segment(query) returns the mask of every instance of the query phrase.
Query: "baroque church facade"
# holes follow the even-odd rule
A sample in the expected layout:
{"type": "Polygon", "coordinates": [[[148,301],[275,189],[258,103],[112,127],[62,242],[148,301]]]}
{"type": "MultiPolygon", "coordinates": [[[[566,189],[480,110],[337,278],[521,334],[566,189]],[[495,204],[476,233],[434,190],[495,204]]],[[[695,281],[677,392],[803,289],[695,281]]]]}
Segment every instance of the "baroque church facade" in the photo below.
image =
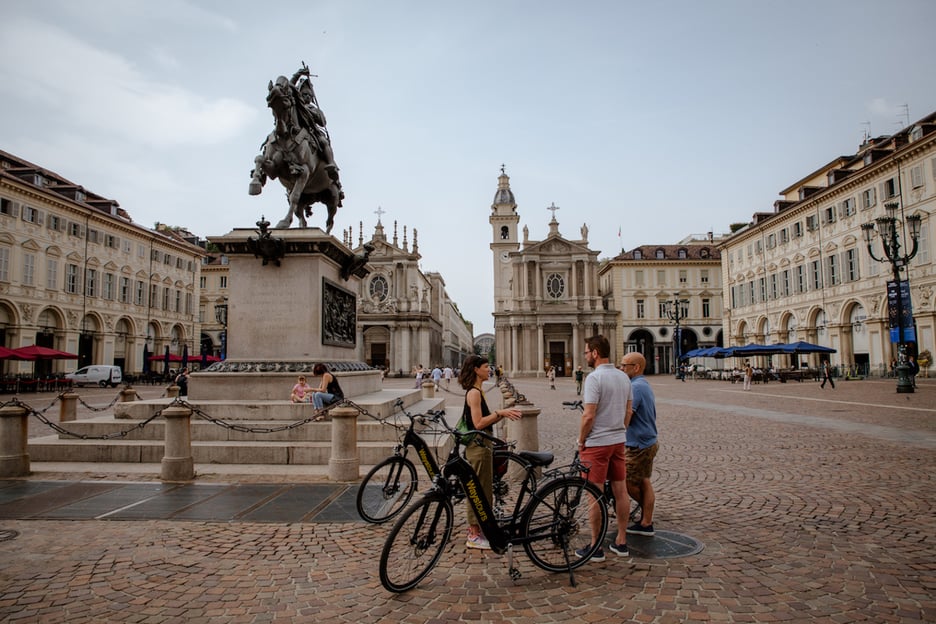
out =
{"type": "MultiPolygon", "coordinates": [[[[392,239],[388,239],[379,217],[372,238],[366,243],[372,246],[368,261],[369,275],[359,284],[357,321],[359,358],[372,366],[385,369],[389,375],[408,375],[416,365],[431,368],[435,366],[457,368],[473,350],[473,325],[463,318],[456,304],[447,294],[443,277],[437,272],[423,272],[419,266],[418,232],[413,228],[412,248],[408,243],[405,225],[401,244],[398,236],[397,225],[394,221],[392,239]]],[[[356,247],[350,227],[344,234],[344,243],[356,253],[364,253],[365,245],[361,223],[356,247]]],[[[383,211],[378,209],[378,217],[383,211]]]]}
{"type": "Polygon", "coordinates": [[[544,376],[550,366],[555,367],[557,376],[570,376],[578,366],[586,367],[582,348],[587,337],[600,333],[608,337],[612,345],[618,344],[616,313],[606,309],[599,289],[598,270],[598,252],[588,248],[588,228],[583,224],[578,240],[562,237],[555,214],[559,208],[553,205],[546,239],[530,240],[527,226],[520,230],[520,217],[507,175],[502,168],[489,219],[492,229],[491,251],[493,256],[494,296],[494,344],[497,364],[510,376],[544,376]]]}

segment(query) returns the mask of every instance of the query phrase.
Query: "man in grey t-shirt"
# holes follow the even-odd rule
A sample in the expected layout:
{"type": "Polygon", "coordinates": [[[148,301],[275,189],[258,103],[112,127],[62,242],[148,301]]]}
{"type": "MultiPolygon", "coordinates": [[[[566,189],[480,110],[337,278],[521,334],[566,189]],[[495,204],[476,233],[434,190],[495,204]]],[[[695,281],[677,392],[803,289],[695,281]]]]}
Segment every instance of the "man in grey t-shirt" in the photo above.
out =
{"type": "MultiPolygon", "coordinates": [[[[617,537],[608,548],[619,556],[629,556],[626,541],[626,524],[630,504],[626,487],[626,427],[630,419],[632,402],[632,392],[629,377],[609,362],[610,348],[608,340],[601,334],[587,339],[585,352],[587,364],[595,369],[584,381],[583,411],[578,442],[579,458],[591,467],[587,479],[602,488],[605,481],[609,479],[615,499],[615,510],[618,520],[617,537]]],[[[600,512],[596,509],[590,518],[592,535],[601,533],[600,512]]],[[[597,561],[604,561],[604,551],[600,547],[591,558],[597,561]]]]}

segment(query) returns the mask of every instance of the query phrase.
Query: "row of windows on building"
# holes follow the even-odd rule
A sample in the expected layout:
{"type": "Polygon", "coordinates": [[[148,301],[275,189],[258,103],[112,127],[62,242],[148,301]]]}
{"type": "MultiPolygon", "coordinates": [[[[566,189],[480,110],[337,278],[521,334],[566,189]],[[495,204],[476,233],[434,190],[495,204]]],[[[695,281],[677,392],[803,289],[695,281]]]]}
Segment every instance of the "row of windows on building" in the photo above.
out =
{"type": "MultiPolygon", "coordinates": [[[[710,284],[709,269],[700,269],[698,273],[698,284],[689,284],[689,271],[684,269],[680,269],[677,276],[678,284],[683,287],[700,286],[705,287],[710,284]]],[[[638,288],[646,287],[644,270],[634,270],[634,286],[638,288]]],[[[667,286],[668,276],[669,271],[661,269],[656,271],[656,286],[667,286]]]]}
{"type": "MultiPolygon", "coordinates": [[[[225,290],[228,286],[228,275],[220,275],[218,281],[218,287],[225,290]]],[[[200,276],[199,281],[200,289],[205,290],[207,289],[207,276],[200,276]]]]}
{"type": "MultiPolygon", "coordinates": [[[[732,286],[730,295],[732,308],[736,308],[803,293],[821,290],[825,285],[832,286],[860,280],[859,257],[857,249],[849,249],[839,254],[834,254],[802,264],[752,280],[732,286]]],[[[876,275],[878,271],[877,263],[870,263],[871,273],[876,275]]]]}
{"type": "MultiPolygon", "coordinates": [[[[133,240],[123,239],[111,233],[105,233],[93,228],[87,228],[81,223],[67,220],[55,214],[46,214],[42,211],[24,204],[18,205],[6,198],[0,197],[0,215],[15,216],[17,212],[23,221],[39,225],[45,225],[48,230],[66,233],[69,236],[81,239],[87,238],[87,243],[98,245],[117,250],[129,255],[133,249],[133,240]]],[[[163,251],[153,249],[150,254],[153,261],[191,272],[194,266],[192,260],[183,258],[163,251]]],[[[147,253],[147,245],[137,242],[136,247],[137,258],[145,259],[147,253]]]]}
{"type": "MultiPolygon", "coordinates": [[[[858,212],[857,197],[850,197],[825,207],[818,214],[806,216],[804,220],[794,222],[766,235],[765,240],[756,240],[728,255],[730,267],[736,262],[741,263],[745,254],[750,259],[756,254],[762,254],[765,248],[772,249],[780,245],[784,245],[795,239],[802,238],[806,232],[818,231],[822,226],[830,226],[842,219],[853,216],[858,212]]],[[[873,187],[864,190],[860,195],[861,209],[866,210],[877,205],[879,191],[883,202],[897,198],[900,193],[899,179],[894,177],[880,183],[880,189],[873,187]]],[[[911,186],[915,189],[923,186],[923,164],[911,168],[910,172],[911,186]]],[[[936,158],[932,163],[934,178],[936,180],[936,158]]]]}
{"type": "MultiPolygon", "coordinates": [[[[657,319],[668,319],[671,301],[667,300],[659,300],[657,308],[657,319]]],[[[636,306],[635,315],[637,319],[646,319],[647,300],[643,299],[635,299],[636,306]]],[[[701,318],[711,318],[711,298],[701,298],[701,318]]],[[[689,315],[689,301],[684,302],[680,301],[680,318],[687,318],[689,315]]]]}
{"type": "MultiPolygon", "coordinates": [[[[83,287],[80,279],[81,269],[78,265],[71,263],[64,264],[64,281],[60,285],[59,276],[59,260],[46,257],[45,262],[45,287],[50,290],[62,290],[69,294],[83,294],[87,297],[98,298],[142,306],[146,305],[146,282],[137,280],[92,268],[85,269],[83,287]]],[[[180,313],[191,314],[193,309],[193,293],[183,293],[180,289],[150,284],[148,301],[150,307],[180,313]]],[[[37,254],[26,253],[22,255],[23,263],[23,272],[21,282],[24,286],[37,286],[36,270],[37,254]]],[[[10,248],[0,246],[0,282],[10,282],[10,248]]]]}
{"type": "MultiPolygon", "coordinates": [[[[659,248],[654,251],[654,258],[659,260],[666,259],[666,250],[662,248],[659,248]]],[[[678,248],[676,258],[681,259],[688,259],[688,248],[678,248]]],[[[699,256],[704,259],[711,257],[711,253],[708,247],[702,247],[699,252],[699,256]]],[[[635,249],[633,252],[633,259],[638,260],[643,259],[643,252],[639,249],[635,249]]]]}

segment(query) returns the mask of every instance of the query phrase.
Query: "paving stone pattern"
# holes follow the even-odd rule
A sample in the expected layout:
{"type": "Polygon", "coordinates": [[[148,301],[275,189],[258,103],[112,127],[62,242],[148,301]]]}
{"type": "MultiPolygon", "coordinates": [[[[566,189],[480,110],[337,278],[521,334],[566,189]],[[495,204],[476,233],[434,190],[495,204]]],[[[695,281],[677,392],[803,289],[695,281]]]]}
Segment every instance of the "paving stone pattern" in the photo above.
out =
{"type": "MultiPolygon", "coordinates": [[[[419,587],[402,595],[391,595],[381,588],[375,567],[388,528],[356,522],[209,522],[197,520],[108,520],[0,519],[0,606],[0,622],[203,622],[222,623],[327,622],[511,622],[529,624],[548,622],[936,622],[935,484],[936,462],[936,382],[921,380],[916,394],[896,395],[894,381],[841,381],[833,392],[813,382],[757,385],[748,393],[731,383],[650,378],[657,393],[661,442],[654,479],[657,490],[656,528],[690,536],[705,544],[700,554],[670,559],[619,558],[608,552],[606,562],[588,564],[576,572],[577,587],[570,586],[568,574],[548,574],[532,566],[521,550],[513,558],[524,576],[510,580],[505,557],[465,548],[463,539],[454,540],[433,572],[419,587]]],[[[572,379],[559,379],[553,392],[544,380],[518,379],[514,383],[543,410],[539,424],[542,446],[556,451],[558,462],[570,459],[579,413],[561,410],[560,401],[575,399],[572,379]]],[[[89,475],[49,475],[39,471],[29,479],[92,479],[89,475]]],[[[121,478],[96,465],[93,479],[121,478]]],[[[228,480],[245,484],[264,480],[254,474],[228,480]]],[[[450,405],[461,405],[461,392],[446,394],[450,405]]],[[[403,388],[411,380],[386,380],[403,388]]]]}

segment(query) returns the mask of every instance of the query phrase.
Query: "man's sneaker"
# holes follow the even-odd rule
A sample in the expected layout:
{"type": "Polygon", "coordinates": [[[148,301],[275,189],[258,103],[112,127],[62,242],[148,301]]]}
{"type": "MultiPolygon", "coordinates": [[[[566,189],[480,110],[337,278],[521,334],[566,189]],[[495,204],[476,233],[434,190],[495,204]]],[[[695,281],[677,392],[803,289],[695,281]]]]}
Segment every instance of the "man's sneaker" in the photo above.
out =
{"type": "Polygon", "coordinates": [[[627,534],[633,534],[647,536],[654,536],[655,532],[652,524],[648,526],[644,526],[638,523],[633,524],[626,529],[627,534]]]}
{"type": "Polygon", "coordinates": [[[629,550],[626,544],[619,544],[613,543],[609,545],[609,550],[619,556],[625,557],[629,556],[629,550]]]}
{"type": "Polygon", "coordinates": [[[490,550],[491,548],[489,541],[481,534],[479,533],[474,535],[469,535],[466,541],[467,548],[484,549],[490,550]]]}
{"type": "MultiPolygon", "coordinates": [[[[597,562],[601,562],[605,561],[605,556],[603,548],[599,547],[591,556],[589,560],[597,562]]],[[[580,559],[586,556],[590,547],[587,547],[576,550],[575,553],[580,559]]]]}

